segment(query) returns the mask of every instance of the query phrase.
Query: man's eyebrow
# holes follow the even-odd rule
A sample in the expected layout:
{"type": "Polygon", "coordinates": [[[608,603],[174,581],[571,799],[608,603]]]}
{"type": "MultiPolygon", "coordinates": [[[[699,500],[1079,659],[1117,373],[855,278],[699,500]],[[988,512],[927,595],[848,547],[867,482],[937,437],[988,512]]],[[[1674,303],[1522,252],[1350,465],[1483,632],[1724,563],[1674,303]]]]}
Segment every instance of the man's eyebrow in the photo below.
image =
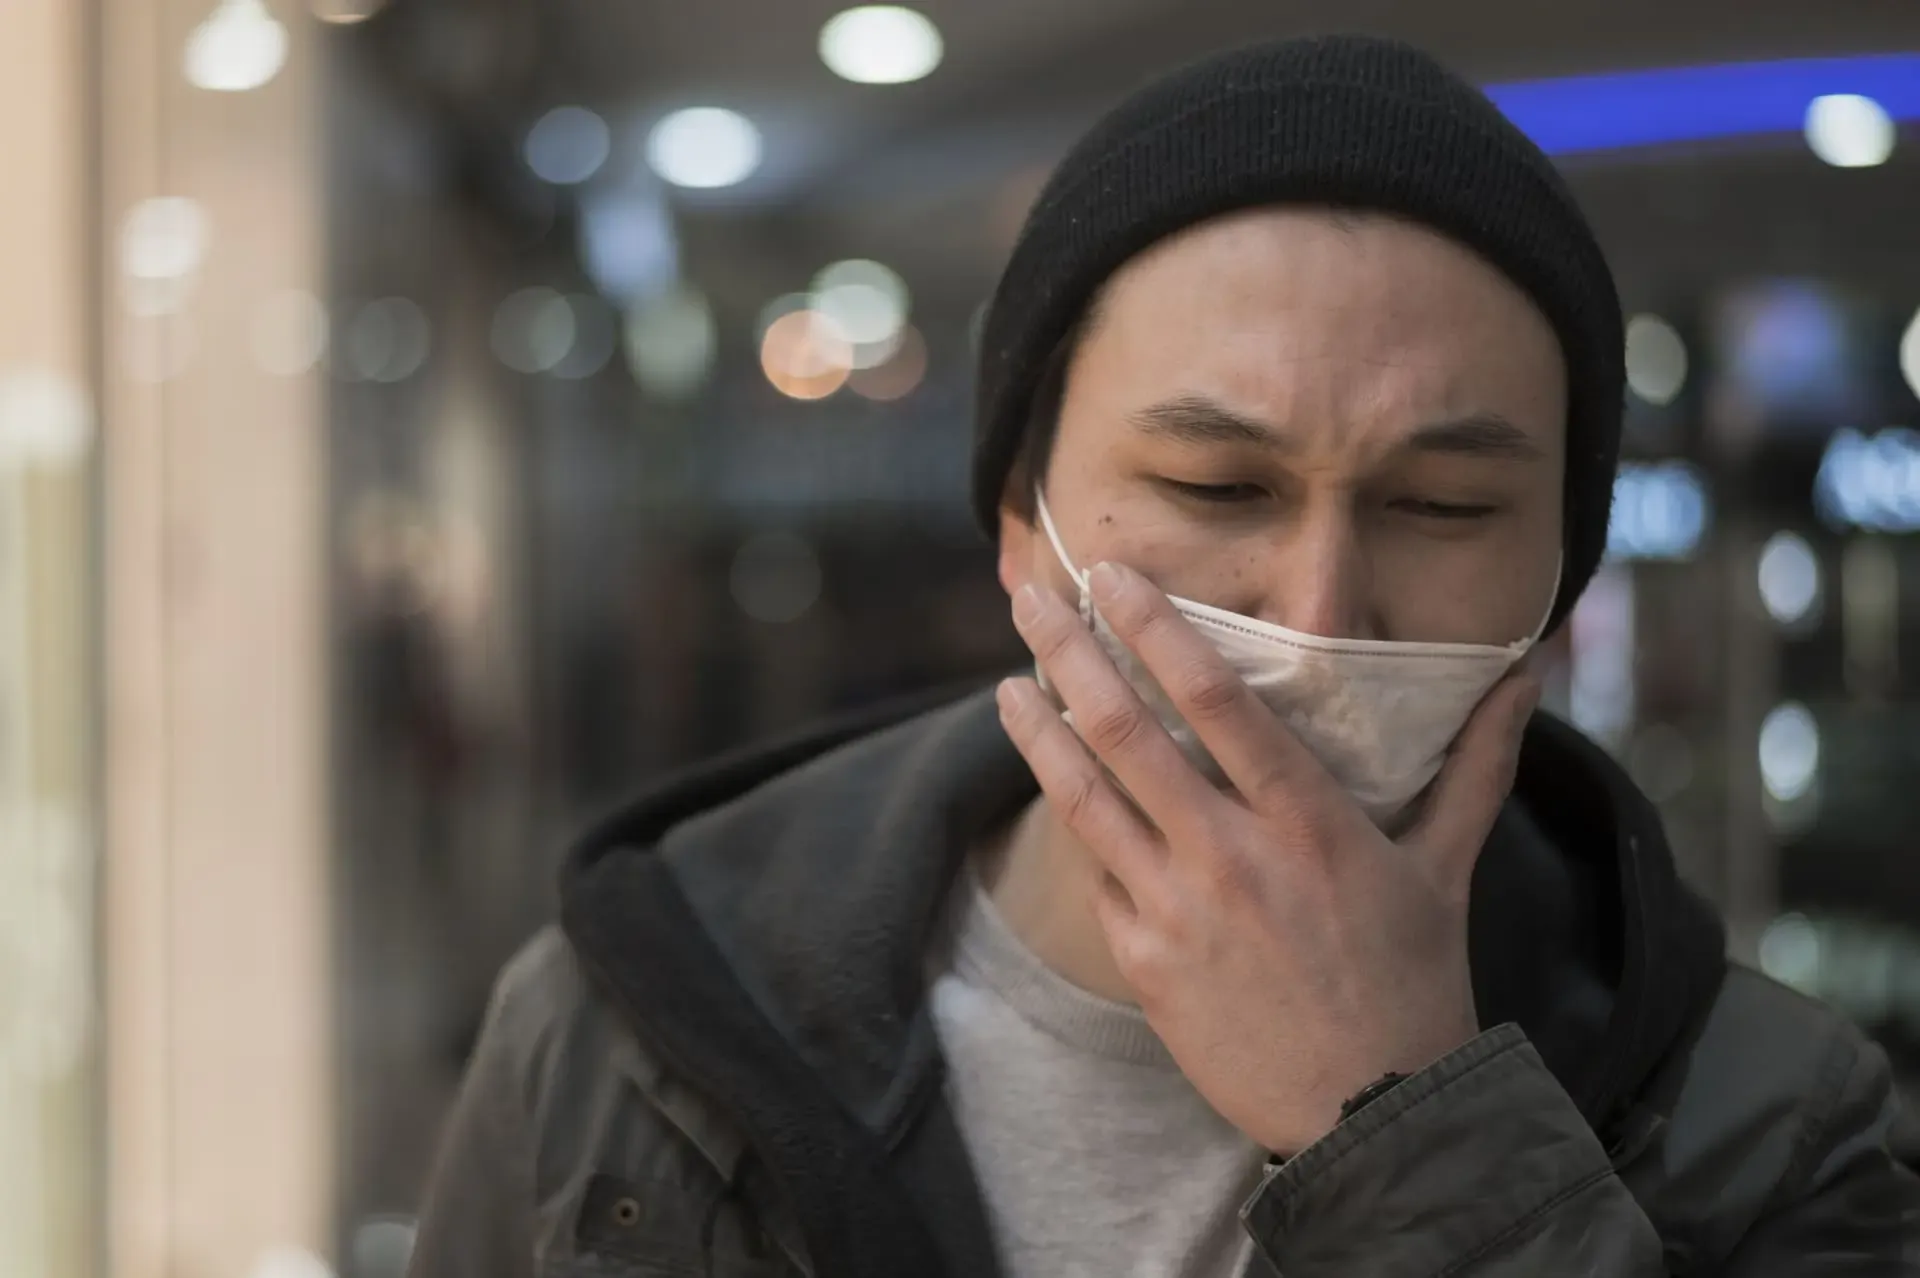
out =
{"type": "Polygon", "coordinates": [[[1182,395],[1133,412],[1128,419],[1142,431],[1174,442],[1190,445],[1230,444],[1251,445],[1269,449],[1286,449],[1289,442],[1271,425],[1235,412],[1204,395],[1182,395]]]}
{"type": "Polygon", "coordinates": [[[1406,451],[1450,454],[1458,456],[1512,460],[1534,460],[1545,456],[1542,448],[1525,430],[1499,414],[1491,413],[1475,413],[1451,420],[1423,426],[1414,431],[1403,446],[1406,451]]]}
{"type": "MultiPolygon", "coordinates": [[[[1194,446],[1233,444],[1284,452],[1293,450],[1293,443],[1284,432],[1263,421],[1235,412],[1205,395],[1190,394],[1163,401],[1130,414],[1129,420],[1142,431],[1176,443],[1194,446]]],[[[1535,460],[1545,455],[1541,447],[1526,431],[1497,413],[1475,413],[1418,427],[1401,443],[1401,451],[1508,460],[1535,460]]]]}

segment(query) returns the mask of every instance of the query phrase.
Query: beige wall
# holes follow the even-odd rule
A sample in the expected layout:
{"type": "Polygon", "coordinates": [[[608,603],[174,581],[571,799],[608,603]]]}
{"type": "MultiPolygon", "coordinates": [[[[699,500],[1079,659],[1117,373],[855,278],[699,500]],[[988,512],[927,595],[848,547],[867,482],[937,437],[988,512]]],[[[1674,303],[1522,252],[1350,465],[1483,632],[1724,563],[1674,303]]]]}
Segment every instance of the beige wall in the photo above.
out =
{"type": "Polygon", "coordinates": [[[0,201],[0,1274],[25,1278],[82,1278],[95,1268],[94,1159],[97,1021],[92,1002],[92,830],[89,789],[88,564],[90,399],[85,383],[85,146],[78,6],[63,0],[13,0],[0,41],[0,153],[6,198],[0,201]]]}
{"type": "Polygon", "coordinates": [[[326,1251],[332,1225],[331,1046],[326,836],[322,417],[317,373],[269,373],[255,354],[276,300],[290,290],[318,291],[321,234],[312,32],[292,4],[267,6],[291,29],[292,57],[277,78],[258,90],[223,95],[191,87],[182,74],[182,47],[215,0],[100,0],[101,219],[96,247],[102,264],[105,817],[106,1244],[112,1278],[250,1278],[271,1255],[326,1251]],[[158,208],[159,246],[126,243],[128,217],[158,208]],[[204,253],[177,235],[183,210],[202,219],[204,253]]]}

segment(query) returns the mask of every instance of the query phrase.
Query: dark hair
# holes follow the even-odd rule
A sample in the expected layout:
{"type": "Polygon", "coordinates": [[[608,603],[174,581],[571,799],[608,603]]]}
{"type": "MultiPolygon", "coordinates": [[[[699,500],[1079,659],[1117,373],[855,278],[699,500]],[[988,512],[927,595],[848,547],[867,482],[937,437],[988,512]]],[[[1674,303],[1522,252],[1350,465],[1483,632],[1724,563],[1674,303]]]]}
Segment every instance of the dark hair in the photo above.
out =
{"type": "Polygon", "coordinates": [[[1067,331],[1050,352],[1027,411],[1025,422],[1000,504],[1031,525],[1037,516],[1035,498],[1046,478],[1058,432],[1069,370],[1081,344],[1097,324],[1099,299],[1067,331]]]}

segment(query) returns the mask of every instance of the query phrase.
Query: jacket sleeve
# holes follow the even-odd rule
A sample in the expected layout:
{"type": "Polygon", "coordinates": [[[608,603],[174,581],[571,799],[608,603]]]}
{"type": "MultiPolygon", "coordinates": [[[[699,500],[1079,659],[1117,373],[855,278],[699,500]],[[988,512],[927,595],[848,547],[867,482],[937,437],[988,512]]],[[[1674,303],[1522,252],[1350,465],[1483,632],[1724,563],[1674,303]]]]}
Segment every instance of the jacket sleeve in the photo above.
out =
{"type": "MultiPolygon", "coordinates": [[[[1291,1278],[1319,1278],[1363,1272],[1378,1278],[1533,1278],[1550,1273],[1592,1278],[1664,1278],[1669,1269],[1662,1240],[1578,1110],[1517,1026],[1491,1030],[1384,1095],[1321,1141],[1272,1171],[1242,1217],[1272,1269],[1291,1278]]],[[[1843,1084],[1825,1105],[1809,1106],[1797,1169],[1783,1180],[1769,1208],[1723,1265],[1703,1271],[1727,1278],[1920,1278],[1920,1182],[1893,1161],[1885,1140],[1894,1109],[1884,1062],[1851,1044],[1843,1084]]]]}
{"type": "Polygon", "coordinates": [[[497,991],[443,1134],[417,1226],[408,1278],[535,1278],[533,1156],[515,1034],[510,1033],[504,990],[497,991]]]}

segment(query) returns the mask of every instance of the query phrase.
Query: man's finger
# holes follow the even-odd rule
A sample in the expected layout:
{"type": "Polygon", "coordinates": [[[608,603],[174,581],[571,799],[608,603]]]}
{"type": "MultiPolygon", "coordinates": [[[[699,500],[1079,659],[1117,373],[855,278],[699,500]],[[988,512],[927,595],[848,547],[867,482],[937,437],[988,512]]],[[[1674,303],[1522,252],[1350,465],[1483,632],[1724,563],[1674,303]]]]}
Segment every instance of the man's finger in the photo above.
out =
{"type": "Polygon", "coordinates": [[[1028,586],[1014,599],[1016,626],[1072,716],[1073,729],[1152,820],[1168,831],[1177,827],[1182,819],[1197,815],[1202,805],[1220,801],[1075,613],[1053,594],[1028,586]]]}
{"type": "Polygon", "coordinates": [[[1468,876],[1513,786],[1524,732],[1540,697],[1540,684],[1532,674],[1522,671],[1507,676],[1484,697],[1458,738],[1427,800],[1425,812],[1403,842],[1430,852],[1468,876]]]}
{"type": "Polygon", "coordinates": [[[1211,640],[1175,608],[1162,591],[1132,570],[1119,565],[1100,564],[1089,578],[1098,609],[1117,635],[1136,653],[1239,793],[1257,810],[1272,814],[1298,810],[1335,788],[1323,767],[1227,663],[1211,640]]]}
{"type": "Polygon", "coordinates": [[[1164,859],[1156,832],[1119,790],[1033,681],[1022,678],[1003,680],[996,693],[1001,720],[1010,739],[1027,762],[1055,814],[1101,862],[1127,893],[1136,898],[1150,889],[1164,859]]]}

